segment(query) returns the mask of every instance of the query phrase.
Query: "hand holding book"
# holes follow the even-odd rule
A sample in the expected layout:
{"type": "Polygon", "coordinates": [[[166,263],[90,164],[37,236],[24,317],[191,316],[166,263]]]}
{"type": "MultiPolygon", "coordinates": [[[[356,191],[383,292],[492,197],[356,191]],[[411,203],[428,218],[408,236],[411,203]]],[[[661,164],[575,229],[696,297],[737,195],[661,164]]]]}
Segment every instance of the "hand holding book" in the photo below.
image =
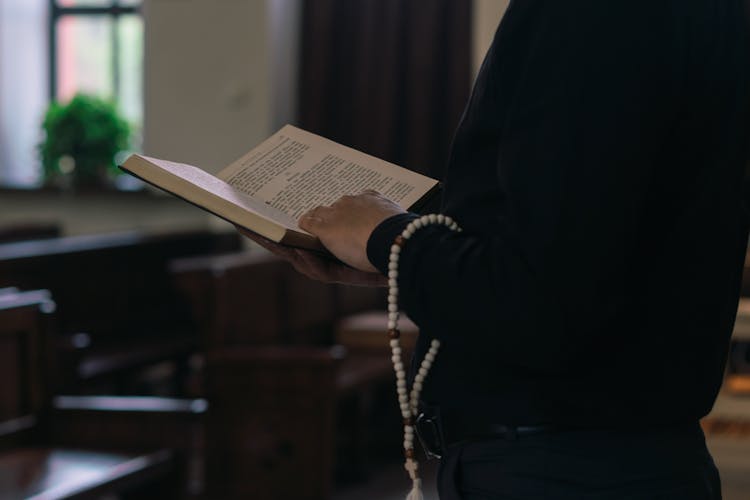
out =
{"type": "MultiPolygon", "coordinates": [[[[125,171],[240,226],[277,243],[294,247],[322,250],[321,240],[297,222],[301,216],[313,210],[328,211],[334,204],[367,190],[375,190],[383,195],[379,201],[369,200],[384,210],[386,201],[397,208],[415,210],[438,190],[438,181],[288,125],[214,176],[195,166],[134,154],[120,167],[125,171]]],[[[365,257],[343,242],[350,240],[342,237],[340,224],[316,226],[314,218],[309,221],[309,229],[321,231],[320,236],[328,239],[324,244],[358,269],[371,269],[365,257]]],[[[373,221],[357,213],[346,214],[360,244],[366,230],[373,221]]],[[[338,213],[336,221],[344,215],[338,213]]]]}
{"type": "Polygon", "coordinates": [[[349,285],[375,287],[385,287],[388,279],[379,273],[367,272],[352,268],[340,261],[309,250],[282,245],[274,242],[258,234],[237,226],[237,230],[242,234],[277,256],[288,262],[300,273],[312,279],[326,283],[337,283],[349,285]]]}
{"type": "Polygon", "coordinates": [[[299,221],[300,228],[317,237],[326,249],[343,262],[356,269],[368,272],[379,272],[367,257],[367,243],[372,232],[381,222],[394,215],[406,212],[399,205],[371,190],[355,196],[344,196],[330,206],[322,206],[314,208],[302,216],[299,221]]]}

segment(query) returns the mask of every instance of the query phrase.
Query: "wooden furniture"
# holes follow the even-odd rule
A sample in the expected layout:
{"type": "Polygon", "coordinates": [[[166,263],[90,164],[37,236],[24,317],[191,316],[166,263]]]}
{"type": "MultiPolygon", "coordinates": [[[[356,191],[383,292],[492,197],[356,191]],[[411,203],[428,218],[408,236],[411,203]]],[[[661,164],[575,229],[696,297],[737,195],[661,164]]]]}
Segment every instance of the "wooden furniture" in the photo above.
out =
{"type": "Polygon", "coordinates": [[[73,448],[115,450],[132,454],[144,453],[150,450],[169,450],[172,462],[171,480],[173,484],[169,498],[201,498],[205,490],[204,458],[206,414],[208,403],[203,399],[180,399],[157,397],[118,396],[57,396],[53,400],[45,422],[48,435],[54,438],[55,445],[73,448]]]}
{"type": "Polygon", "coordinates": [[[727,370],[724,383],[724,388],[731,393],[739,394],[750,395],[750,299],[746,298],[741,298],[739,304],[730,346],[727,366],[727,370]]]}
{"type": "Polygon", "coordinates": [[[389,354],[363,351],[351,352],[336,346],[334,337],[335,325],[343,316],[385,304],[384,289],[322,284],[300,275],[290,265],[261,250],[228,255],[178,259],[170,265],[177,284],[191,304],[206,354],[206,386],[194,385],[210,402],[208,433],[221,432],[207,441],[217,447],[208,457],[210,476],[223,478],[208,482],[227,486],[219,496],[230,498],[234,491],[243,492],[242,478],[257,477],[256,488],[280,489],[290,498],[325,498],[335,477],[348,480],[366,475],[368,463],[375,445],[381,444],[396,454],[400,448],[398,407],[393,395],[393,372],[389,354]],[[222,451],[241,454],[233,463],[241,464],[233,473],[226,460],[215,461],[222,451]],[[301,471],[302,464],[311,456],[319,457],[309,472],[301,471]],[[305,478],[289,482],[283,478],[299,475],[305,478]],[[316,394],[317,404],[313,406],[307,393],[316,394]]]}
{"type": "Polygon", "coordinates": [[[95,435],[96,450],[80,450],[82,442],[74,435],[72,426],[64,426],[63,439],[75,444],[76,449],[62,447],[57,433],[64,409],[52,411],[46,381],[49,374],[44,371],[44,348],[50,317],[55,307],[47,291],[28,292],[6,293],[0,296],[0,351],[3,355],[2,372],[3,389],[0,409],[0,498],[33,498],[37,499],[94,498],[114,494],[121,498],[176,498],[180,496],[180,483],[176,480],[174,459],[171,450],[153,448],[149,451],[104,451],[112,434],[97,433],[86,428],[87,436],[95,435]]]}
{"type": "Polygon", "coordinates": [[[228,500],[250,498],[258,500],[293,498],[301,500],[321,500],[331,498],[333,475],[335,414],[339,368],[344,358],[343,350],[295,346],[291,347],[235,347],[231,349],[212,351],[207,358],[207,391],[211,399],[207,430],[207,475],[209,487],[208,497],[228,500]]]}
{"type": "Polygon", "coordinates": [[[746,396],[739,396],[723,390],[719,394],[710,413],[701,422],[702,427],[707,434],[717,435],[722,434],[740,436],[750,439],[750,399],[746,396]]]}
{"type": "MultiPolygon", "coordinates": [[[[386,310],[379,311],[365,311],[343,317],[335,326],[335,337],[336,343],[344,346],[352,352],[369,353],[390,356],[390,346],[388,338],[385,334],[388,317],[386,310]]],[[[408,359],[408,354],[414,351],[418,334],[418,327],[407,317],[402,314],[399,323],[399,329],[401,333],[401,344],[406,353],[403,358],[408,359]]]]}
{"type": "Polygon", "coordinates": [[[59,391],[107,392],[111,391],[124,392],[135,390],[128,385],[143,368],[167,360],[184,369],[188,355],[196,348],[195,331],[190,321],[188,309],[176,294],[167,270],[167,262],[174,257],[238,250],[240,243],[236,233],[217,234],[206,231],[194,231],[168,234],[148,235],[135,232],[60,238],[0,245],[0,287],[17,287],[23,289],[45,288],[50,290],[59,306],[57,318],[58,335],[53,339],[58,359],[56,386],[59,391]]]}
{"type": "Polygon", "coordinates": [[[17,224],[0,226],[0,244],[23,241],[34,240],[39,240],[59,237],[61,233],[60,228],[57,224],[51,223],[27,223],[23,224],[17,224]]]}

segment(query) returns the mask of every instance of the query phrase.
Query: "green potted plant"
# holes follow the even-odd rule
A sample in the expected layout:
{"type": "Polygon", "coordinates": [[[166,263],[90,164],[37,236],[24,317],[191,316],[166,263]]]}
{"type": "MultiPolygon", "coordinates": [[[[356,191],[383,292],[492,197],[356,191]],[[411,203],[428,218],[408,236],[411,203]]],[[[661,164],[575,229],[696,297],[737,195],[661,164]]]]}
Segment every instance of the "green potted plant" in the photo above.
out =
{"type": "Polygon", "coordinates": [[[131,131],[130,125],[121,116],[113,103],[91,95],[77,94],[66,104],[52,102],[46,112],[42,126],[46,137],[39,146],[45,184],[61,186],[95,186],[110,185],[113,178],[120,173],[116,167],[115,156],[128,148],[131,131]]]}

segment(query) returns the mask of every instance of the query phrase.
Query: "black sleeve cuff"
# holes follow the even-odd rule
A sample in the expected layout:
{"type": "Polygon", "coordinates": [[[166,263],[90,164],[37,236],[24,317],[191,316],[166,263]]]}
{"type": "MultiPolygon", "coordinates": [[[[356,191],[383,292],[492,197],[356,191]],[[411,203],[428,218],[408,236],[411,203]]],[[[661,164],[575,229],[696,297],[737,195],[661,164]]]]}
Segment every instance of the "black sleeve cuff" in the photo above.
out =
{"type": "Polygon", "coordinates": [[[385,220],[376,227],[371,234],[368,240],[367,247],[367,253],[369,261],[383,274],[387,276],[388,270],[388,265],[390,254],[390,249],[395,239],[411,221],[419,217],[418,214],[408,212],[395,215],[385,220]]]}

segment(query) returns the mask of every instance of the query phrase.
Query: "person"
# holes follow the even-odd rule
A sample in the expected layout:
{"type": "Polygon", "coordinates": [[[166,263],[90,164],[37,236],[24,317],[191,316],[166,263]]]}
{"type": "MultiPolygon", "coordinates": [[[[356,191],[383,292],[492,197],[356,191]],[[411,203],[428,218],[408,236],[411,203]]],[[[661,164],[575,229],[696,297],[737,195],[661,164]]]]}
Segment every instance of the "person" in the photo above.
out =
{"type": "MultiPolygon", "coordinates": [[[[442,456],[438,484],[441,499],[721,499],[720,481],[698,421],[710,411],[719,389],[736,309],[748,234],[748,216],[741,189],[748,157],[750,68],[744,0],[572,0],[512,0],[487,54],[455,137],[444,184],[442,211],[463,227],[460,233],[439,225],[421,228],[403,245],[398,266],[399,305],[420,328],[417,365],[433,338],[443,343],[423,388],[421,406],[437,428],[434,451],[442,456]]],[[[311,210],[298,221],[301,228],[317,236],[346,266],[334,264],[307,252],[264,244],[292,262],[301,271],[318,279],[381,285],[394,239],[415,216],[374,192],[368,192],[311,210]]]]}

